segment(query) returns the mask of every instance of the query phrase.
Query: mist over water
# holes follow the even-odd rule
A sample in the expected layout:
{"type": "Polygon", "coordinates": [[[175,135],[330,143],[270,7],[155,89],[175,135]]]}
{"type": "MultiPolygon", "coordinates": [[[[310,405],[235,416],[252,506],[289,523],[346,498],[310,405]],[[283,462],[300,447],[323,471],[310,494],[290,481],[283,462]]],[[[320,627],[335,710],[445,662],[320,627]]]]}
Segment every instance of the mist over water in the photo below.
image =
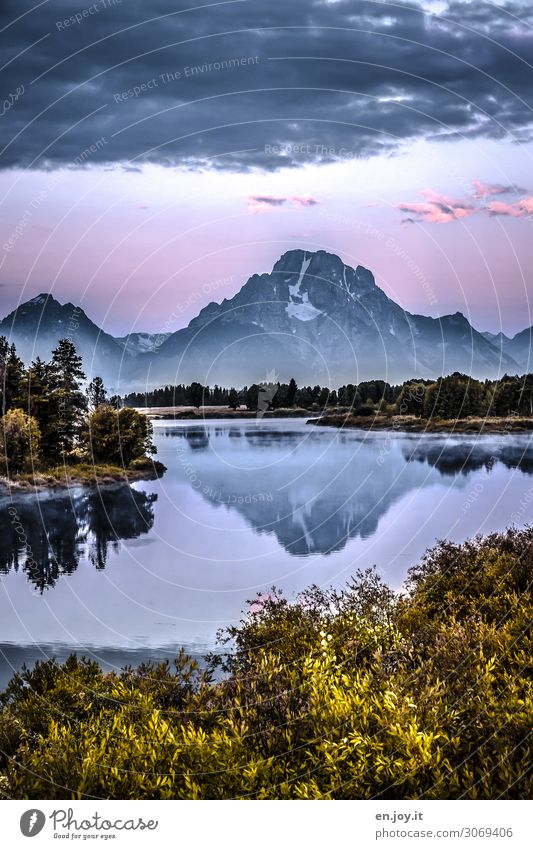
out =
{"type": "Polygon", "coordinates": [[[71,650],[95,655],[108,668],[151,658],[173,657],[181,644],[197,655],[213,647],[217,629],[240,618],[246,600],[276,584],[290,594],[310,584],[343,584],[358,569],[375,564],[390,584],[399,588],[409,568],[439,538],[457,539],[530,522],[533,499],[533,444],[529,436],[447,436],[337,430],[311,426],[297,420],[234,420],[204,422],[155,422],[158,457],[169,468],[163,479],[106,489],[22,497],[0,503],[0,686],[10,677],[12,669],[52,654],[63,657],[71,650]]]}

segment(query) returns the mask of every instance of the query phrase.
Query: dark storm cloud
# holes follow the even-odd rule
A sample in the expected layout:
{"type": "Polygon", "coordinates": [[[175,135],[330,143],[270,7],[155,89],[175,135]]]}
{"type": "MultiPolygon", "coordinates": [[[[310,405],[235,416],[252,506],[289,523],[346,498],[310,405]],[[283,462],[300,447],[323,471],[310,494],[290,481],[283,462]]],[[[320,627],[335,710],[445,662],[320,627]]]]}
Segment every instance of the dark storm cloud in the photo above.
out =
{"type": "Polygon", "coordinates": [[[419,138],[503,137],[528,139],[532,124],[533,17],[526,4],[453,3],[439,16],[429,15],[418,5],[347,0],[343,2],[237,0],[199,5],[191,9],[192,3],[97,0],[93,3],[58,0],[36,4],[3,0],[0,28],[3,51],[1,138],[3,166],[45,167],[121,162],[133,169],[148,161],[191,168],[271,169],[310,162],[328,162],[392,151],[403,141],[419,138]]]}

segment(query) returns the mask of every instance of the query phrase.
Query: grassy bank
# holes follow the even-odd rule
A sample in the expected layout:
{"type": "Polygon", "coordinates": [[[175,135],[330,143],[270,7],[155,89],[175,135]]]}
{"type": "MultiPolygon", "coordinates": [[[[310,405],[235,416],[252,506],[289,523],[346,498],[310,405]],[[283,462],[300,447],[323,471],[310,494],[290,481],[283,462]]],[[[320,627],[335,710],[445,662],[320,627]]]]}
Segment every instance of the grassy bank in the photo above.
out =
{"type": "MultiPolygon", "coordinates": [[[[377,412],[370,415],[357,415],[344,409],[322,413],[300,408],[281,408],[261,413],[261,418],[273,419],[278,418],[306,418],[309,424],[335,427],[358,428],[368,430],[381,430],[405,432],[454,433],[522,433],[533,431],[533,417],[520,416],[451,418],[447,419],[435,417],[423,418],[413,415],[384,415],[377,412]]],[[[223,419],[258,419],[258,412],[251,410],[234,410],[221,408],[147,407],[136,410],[154,419],[188,420],[200,422],[204,420],[223,419]]]]}
{"type": "MultiPolygon", "coordinates": [[[[258,419],[258,412],[254,410],[234,410],[229,408],[215,407],[204,407],[196,408],[175,406],[173,407],[140,407],[135,410],[155,419],[190,420],[196,421],[219,419],[258,419]]],[[[259,413],[261,418],[306,418],[311,414],[309,409],[293,408],[281,408],[274,410],[259,413]]]]}
{"type": "Polygon", "coordinates": [[[225,662],[226,677],[216,683],[182,655],[174,665],[149,665],[105,675],[95,663],[72,658],[60,667],[49,661],[15,677],[1,698],[0,747],[0,789],[5,797],[78,799],[87,796],[110,798],[427,798],[529,798],[531,793],[533,698],[531,674],[533,602],[533,529],[493,535],[459,545],[443,542],[411,570],[403,597],[394,593],[371,571],[359,575],[342,591],[324,591],[314,586],[291,602],[277,592],[256,600],[239,624],[224,635],[234,649],[225,662]]]}
{"type": "Polygon", "coordinates": [[[330,426],[340,428],[358,428],[368,430],[394,430],[402,432],[455,433],[521,433],[533,431],[533,417],[471,417],[459,419],[421,418],[410,415],[382,415],[360,416],[349,413],[331,413],[307,420],[309,424],[330,426]]]}
{"type": "Polygon", "coordinates": [[[37,492],[49,489],[63,489],[81,486],[103,486],[120,482],[133,482],[139,480],[154,479],[163,475],[166,469],[163,464],[150,458],[143,458],[135,461],[127,468],[111,464],[97,463],[80,463],[55,466],[32,472],[23,472],[10,477],[0,476],[0,495],[21,492],[37,492]]]}

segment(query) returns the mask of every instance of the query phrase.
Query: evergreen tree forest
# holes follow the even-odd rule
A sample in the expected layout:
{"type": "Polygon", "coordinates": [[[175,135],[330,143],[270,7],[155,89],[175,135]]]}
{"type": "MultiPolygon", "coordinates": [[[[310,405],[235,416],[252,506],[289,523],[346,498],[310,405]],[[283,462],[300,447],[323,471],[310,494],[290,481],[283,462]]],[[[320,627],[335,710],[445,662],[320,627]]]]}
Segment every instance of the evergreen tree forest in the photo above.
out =
{"type": "Polygon", "coordinates": [[[152,442],[152,425],[147,417],[129,408],[122,408],[118,397],[109,398],[101,378],[95,377],[87,386],[81,358],[70,339],[61,339],[48,362],[38,358],[27,368],[17,353],[15,346],[0,336],[0,474],[5,477],[76,463],[114,463],[125,468],[155,452],[152,442]]]}

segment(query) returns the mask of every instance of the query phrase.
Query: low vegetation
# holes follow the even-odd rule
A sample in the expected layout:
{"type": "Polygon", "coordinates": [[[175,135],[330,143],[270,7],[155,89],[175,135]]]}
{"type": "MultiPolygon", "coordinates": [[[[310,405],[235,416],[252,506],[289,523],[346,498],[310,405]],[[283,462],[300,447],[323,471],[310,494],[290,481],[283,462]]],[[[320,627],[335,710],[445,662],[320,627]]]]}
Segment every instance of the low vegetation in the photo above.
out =
{"type": "Polygon", "coordinates": [[[533,417],[509,416],[502,417],[488,416],[473,416],[466,418],[425,418],[413,416],[375,413],[374,415],[362,415],[348,411],[338,412],[334,411],[325,413],[319,417],[310,419],[308,423],[315,425],[323,425],[344,428],[354,427],[359,429],[422,433],[459,433],[463,434],[498,433],[502,434],[511,433],[525,433],[533,430],[533,417]]]}
{"type": "Polygon", "coordinates": [[[403,596],[392,592],[372,570],[360,574],[342,591],[311,588],[290,602],[278,590],[254,599],[239,625],[226,631],[221,638],[231,652],[210,658],[208,672],[181,654],[172,668],[167,664],[150,664],[105,675],[95,662],[72,657],[62,666],[49,661],[16,675],[1,698],[0,747],[0,789],[5,797],[78,799],[88,797],[120,798],[443,799],[531,798],[533,696],[531,675],[533,603],[533,529],[495,534],[458,545],[442,542],[411,569],[403,596]]]}
{"type": "MultiPolygon", "coordinates": [[[[151,479],[162,476],[167,468],[154,459],[144,458],[140,460],[135,460],[127,467],[106,463],[97,463],[78,462],[49,467],[42,471],[22,472],[11,478],[5,480],[4,488],[9,489],[11,493],[28,491],[32,492],[58,488],[70,488],[80,486],[102,486],[125,482],[130,482],[151,479]]],[[[0,477],[0,488],[2,482],[0,477]]]]}

